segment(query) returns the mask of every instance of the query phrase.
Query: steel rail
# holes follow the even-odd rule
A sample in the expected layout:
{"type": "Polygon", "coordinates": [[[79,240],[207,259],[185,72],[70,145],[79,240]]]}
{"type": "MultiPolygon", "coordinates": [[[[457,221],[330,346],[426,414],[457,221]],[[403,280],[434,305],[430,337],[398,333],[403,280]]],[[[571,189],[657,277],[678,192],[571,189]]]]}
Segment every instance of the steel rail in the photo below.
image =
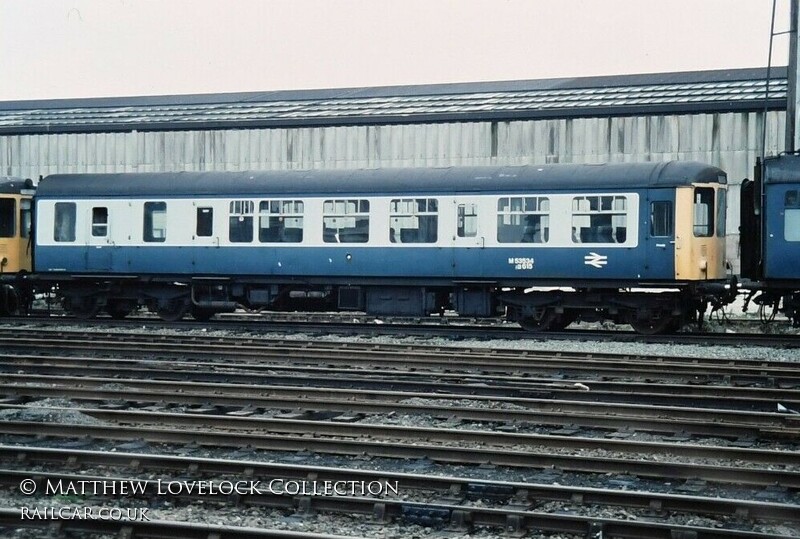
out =
{"type": "Polygon", "coordinates": [[[126,411],[90,412],[100,418],[127,417],[127,425],[120,426],[40,423],[25,421],[0,421],[0,433],[11,435],[36,435],[60,438],[90,438],[121,441],[144,440],[150,442],[179,444],[188,443],[218,447],[243,447],[279,451],[307,451],[332,454],[398,458],[424,458],[449,463],[472,464],[492,464],[501,466],[539,468],[551,467],[573,472],[626,473],[653,478],[698,478],[710,481],[754,486],[779,485],[789,488],[800,488],[800,471],[742,466],[746,462],[796,467],[800,454],[794,452],[643,442],[442,429],[409,428],[392,426],[341,424],[322,421],[303,421],[243,418],[226,416],[150,413],[131,414],[126,411]],[[537,452],[543,447],[578,448],[653,455],[671,455],[730,461],[730,466],[669,462],[537,452]],[[432,444],[431,440],[441,444],[450,441],[481,443],[490,446],[475,448],[432,444]],[[199,426],[228,430],[187,430],[187,426],[199,426]],[[526,448],[522,450],[499,448],[499,443],[526,448]],[[146,424],[157,421],[159,426],[142,425],[139,420],[146,424]],[[398,442],[412,438],[416,443],[398,442]]]}
{"type": "Polygon", "coordinates": [[[451,358],[455,353],[463,358],[473,356],[482,359],[489,355],[496,358],[513,360],[523,358],[554,359],[600,360],[638,362],[696,366],[711,366],[753,368],[787,368],[793,365],[785,361],[728,359],[711,357],[698,358],[669,355],[648,355],[644,354],[511,349],[417,344],[383,344],[310,340],[305,341],[289,339],[246,336],[218,336],[175,333],[171,334],[155,334],[86,331],[82,330],[44,330],[40,328],[4,328],[0,325],[0,342],[31,338],[37,342],[58,340],[108,340],[112,342],[156,344],[179,346],[188,344],[213,346],[229,344],[252,345],[256,351],[264,351],[264,347],[294,350],[302,349],[313,352],[334,352],[367,353],[373,356],[383,354],[389,357],[413,352],[421,357],[440,357],[451,358]]]}
{"type": "Polygon", "coordinates": [[[310,322],[306,320],[270,321],[259,320],[251,321],[220,319],[208,322],[186,320],[168,323],[152,317],[142,317],[117,321],[106,318],[96,318],[89,321],[60,316],[7,319],[6,325],[23,325],[33,323],[44,325],[63,325],[67,323],[96,327],[140,327],[144,325],[161,328],[240,330],[241,331],[298,333],[352,335],[435,336],[446,338],[454,337],[479,339],[534,340],[583,340],[590,339],[602,342],[628,342],[670,344],[725,345],[738,345],[800,347],[800,339],[795,335],[784,335],[749,333],[681,333],[670,335],[643,335],[617,329],[613,331],[574,329],[557,332],[533,333],[507,325],[479,324],[461,325],[446,318],[430,323],[400,323],[391,321],[375,323],[375,317],[369,317],[356,323],[331,321],[325,322],[310,322]]]}
{"type": "MultiPolygon", "coordinates": [[[[513,507],[493,508],[462,504],[408,501],[388,498],[374,498],[351,496],[302,496],[297,497],[265,492],[254,495],[236,495],[235,502],[239,504],[298,509],[307,512],[317,511],[366,514],[378,516],[383,519],[393,518],[414,523],[416,519],[465,528],[473,526],[489,526],[516,533],[524,531],[541,530],[574,533],[600,532],[612,535],[619,534],[629,537],[673,537],[689,534],[695,537],[775,539],[777,535],[754,532],[746,532],[717,527],[713,528],[657,522],[641,519],[634,521],[619,519],[589,517],[580,515],[558,515],[513,507]]],[[[37,472],[37,482],[55,481],[125,481],[126,478],[37,472]]],[[[230,504],[231,495],[213,494],[202,496],[187,494],[167,497],[184,501],[216,502],[230,504]]],[[[0,470],[0,482],[13,484],[29,476],[24,472],[0,470]]],[[[150,492],[157,491],[157,480],[137,480],[143,489],[150,492]]]]}
{"type": "Polygon", "coordinates": [[[157,520],[149,521],[98,519],[53,519],[45,518],[23,519],[21,509],[10,509],[0,508],[0,532],[3,528],[14,529],[22,527],[46,529],[60,534],[71,533],[94,533],[113,534],[117,537],[132,539],[152,538],[157,539],[173,538],[192,539],[248,539],[252,538],[275,539],[358,539],[354,536],[347,536],[257,528],[157,520]]]}
{"type": "MultiPolygon", "coordinates": [[[[184,475],[189,470],[194,477],[223,476],[265,481],[275,478],[290,480],[396,482],[399,488],[445,493],[449,496],[471,499],[513,500],[517,503],[538,503],[545,500],[585,505],[593,504],[689,513],[737,516],[741,518],[800,522],[800,505],[726,498],[588,487],[489,480],[428,474],[415,474],[370,470],[266,462],[120,452],[111,452],[0,445],[0,460],[20,466],[56,466],[74,471],[80,468],[98,466],[152,473],[176,472],[184,475]]],[[[13,470],[15,480],[29,477],[40,481],[41,469],[32,472],[13,470]]],[[[79,479],[86,479],[86,474],[74,476],[79,479]]],[[[5,469],[0,475],[13,472],[5,469]]]]}
{"type": "Polygon", "coordinates": [[[421,349],[408,347],[391,351],[358,349],[341,342],[338,347],[323,350],[310,347],[282,346],[266,342],[253,344],[244,339],[213,343],[191,344],[169,341],[156,341],[142,337],[135,341],[126,341],[116,337],[100,338],[96,336],[78,341],[55,335],[33,338],[20,336],[0,340],[0,348],[7,350],[51,349],[88,352],[96,354],[111,353],[150,357],[162,355],[202,358],[230,358],[255,360],[274,359],[296,363],[321,364],[343,363],[349,366],[359,365],[368,368],[392,366],[407,370],[409,365],[446,370],[458,369],[464,371],[471,369],[484,373],[511,372],[522,375],[540,375],[544,372],[553,372],[561,375],[588,372],[595,376],[656,377],[667,380],[693,380],[697,382],[715,381],[736,384],[785,385],[800,386],[800,369],[794,364],[787,362],[729,362],[725,364],[714,362],[713,367],[704,365],[697,359],[678,360],[662,358],[650,360],[633,360],[628,355],[600,358],[588,353],[583,359],[567,358],[551,353],[549,359],[520,352],[508,358],[484,349],[483,355],[460,355],[458,349],[428,353],[421,349]]]}
{"type": "Polygon", "coordinates": [[[542,425],[568,425],[599,428],[631,429],[660,433],[667,432],[711,436],[736,437],[754,436],[760,439],[800,440],[800,415],[667,406],[563,400],[497,397],[483,397],[471,395],[412,393],[388,391],[296,387],[252,386],[112,378],[68,377],[0,373],[0,393],[10,397],[58,397],[95,402],[121,401],[145,403],[201,405],[219,407],[293,409],[343,413],[399,413],[452,417],[464,420],[542,425]],[[482,408],[477,406],[447,405],[452,400],[491,404],[509,405],[504,408],[482,408]],[[424,404],[403,402],[412,398],[426,399],[424,404]]]}
{"type": "Polygon", "coordinates": [[[473,395],[531,398],[571,398],[576,400],[676,405],[712,408],[726,405],[726,409],[775,411],[777,402],[791,409],[800,409],[800,389],[684,384],[671,384],[593,380],[588,378],[566,379],[463,375],[451,373],[421,373],[417,371],[400,372],[383,370],[366,373],[361,370],[243,364],[232,364],[228,362],[147,361],[100,358],[79,358],[5,355],[0,361],[0,372],[58,376],[76,375],[95,377],[140,377],[146,372],[148,379],[192,382],[273,385],[304,387],[364,388],[435,393],[441,395],[468,392],[473,395]]]}

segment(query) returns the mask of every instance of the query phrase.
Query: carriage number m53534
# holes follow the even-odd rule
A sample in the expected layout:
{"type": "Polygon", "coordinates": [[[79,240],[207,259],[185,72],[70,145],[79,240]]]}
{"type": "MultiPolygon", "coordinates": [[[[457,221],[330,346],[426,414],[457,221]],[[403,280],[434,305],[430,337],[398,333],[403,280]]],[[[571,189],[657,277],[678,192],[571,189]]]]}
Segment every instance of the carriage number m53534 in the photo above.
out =
{"type": "Polygon", "coordinates": [[[533,269],[534,262],[534,258],[508,258],[508,264],[513,266],[515,270],[524,270],[533,269]]]}

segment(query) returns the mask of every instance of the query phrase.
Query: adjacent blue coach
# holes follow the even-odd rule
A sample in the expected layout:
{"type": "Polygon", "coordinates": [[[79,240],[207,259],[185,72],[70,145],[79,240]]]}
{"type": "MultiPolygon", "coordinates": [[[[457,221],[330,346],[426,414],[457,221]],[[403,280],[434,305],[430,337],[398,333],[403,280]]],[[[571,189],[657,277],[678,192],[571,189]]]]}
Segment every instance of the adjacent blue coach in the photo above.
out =
{"type": "Polygon", "coordinates": [[[756,166],[756,181],[743,181],[742,190],[741,223],[742,276],[750,280],[744,284],[750,291],[750,299],[754,296],[757,303],[772,306],[783,311],[796,327],[800,326],[800,155],[782,155],[765,159],[763,163],[756,166]]]}

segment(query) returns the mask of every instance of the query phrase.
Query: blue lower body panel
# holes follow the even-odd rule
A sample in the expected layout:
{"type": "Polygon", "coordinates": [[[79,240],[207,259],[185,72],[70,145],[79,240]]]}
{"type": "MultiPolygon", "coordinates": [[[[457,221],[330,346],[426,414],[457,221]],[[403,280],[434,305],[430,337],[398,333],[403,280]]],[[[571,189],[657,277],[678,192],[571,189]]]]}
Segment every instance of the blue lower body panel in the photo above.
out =
{"type": "Polygon", "coordinates": [[[442,278],[458,280],[539,279],[626,280],[674,280],[672,263],[650,264],[646,275],[641,272],[644,264],[641,248],[547,248],[525,247],[502,248],[402,247],[388,248],[366,247],[188,247],[158,246],[136,247],[37,246],[35,264],[37,272],[93,273],[168,275],[211,275],[277,277],[342,277],[365,278],[401,277],[412,278],[442,278]]]}

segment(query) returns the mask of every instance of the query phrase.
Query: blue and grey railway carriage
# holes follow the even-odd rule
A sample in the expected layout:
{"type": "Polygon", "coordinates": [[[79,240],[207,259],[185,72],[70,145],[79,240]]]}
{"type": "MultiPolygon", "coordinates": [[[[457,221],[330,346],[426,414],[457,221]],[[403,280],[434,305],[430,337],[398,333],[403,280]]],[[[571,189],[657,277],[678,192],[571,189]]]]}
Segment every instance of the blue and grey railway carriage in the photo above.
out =
{"type": "Polygon", "coordinates": [[[751,291],[747,299],[754,298],[760,305],[770,305],[783,311],[796,327],[800,326],[800,155],[782,155],[765,159],[762,166],[758,164],[755,171],[755,181],[746,180],[742,185],[741,222],[742,277],[748,280],[742,284],[751,291]]]}
{"type": "Polygon", "coordinates": [[[575,320],[611,319],[647,333],[674,330],[728,294],[724,251],[726,174],[718,168],[691,162],[664,163],[316,171],[206,172],[53,175],[41,180],[36,197],[36,247],[34,263],[38,277],[57,286],[74,314],[87,317],[103,309],[117,318],[144,304],[166,319],[178,319],[188,312],[200,320],[236,308],[286,310],[311,309],[364,311],[374,315],[422,316],[451,309],[469,318],[505,315],[531,330],[561,329],[575,320]]]}

